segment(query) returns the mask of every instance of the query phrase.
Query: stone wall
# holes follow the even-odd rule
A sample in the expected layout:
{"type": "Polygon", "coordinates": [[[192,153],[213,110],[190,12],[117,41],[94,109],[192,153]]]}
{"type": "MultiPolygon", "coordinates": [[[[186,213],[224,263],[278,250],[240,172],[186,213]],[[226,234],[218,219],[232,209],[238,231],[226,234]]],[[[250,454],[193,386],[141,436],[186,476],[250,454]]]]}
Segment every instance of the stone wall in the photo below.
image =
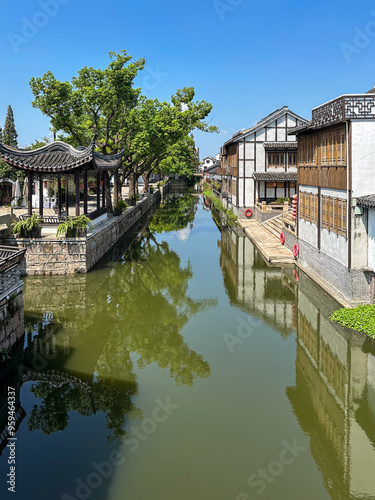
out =
{"type": "Polygon", "coordinates": [[[119,217],[110,216],[105,223],[98,224],[88,236],[83,238],[71,238],[59,239],[50,237],[49,235],[34,239],[26,238],[18,238],[7,236],[1,238],[1,245],[15,246],[27,249],[25,257],[21,265],[21,275],[57,275],[79,273],[87,273],[113,246],[122,237],[149,211],[152,206],[160,201],[161,197],[171,189],[168,183],[161,190],[146,196],[134,207],[130,207],[119,217]]]}
{"type": "Polygon", "coordinates": [[[136,207],[130,207],[125,213],[118,217],[115,217],[113,223],[99,231],[95,232],[87,238],[86,249],[86,271],[92,268],[115,244],[122,237],[149,211],[153,204],[159,202],[161,195],[159,191],[154,194],[149,195],[139,202],[136,207]]]}
{"type": "Polygon", "coordinates": [[[11,347],[17,340],[23,336],[24,332],[24,311],[22,289],[22,281],[21,284],[10,292],[10,295],[3,297],[0,301],[0,351],[11,347]]]}

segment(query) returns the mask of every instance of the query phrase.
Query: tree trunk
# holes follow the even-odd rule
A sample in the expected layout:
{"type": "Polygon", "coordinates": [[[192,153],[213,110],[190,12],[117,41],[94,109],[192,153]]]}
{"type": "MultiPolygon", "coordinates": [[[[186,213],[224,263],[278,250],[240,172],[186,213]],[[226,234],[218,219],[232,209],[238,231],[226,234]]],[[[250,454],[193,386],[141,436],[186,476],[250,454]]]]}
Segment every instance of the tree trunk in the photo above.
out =
{"type": "Polygon", "coordinates": [[[142,175],[144,182],[144,187],[143,191],[144,193],[148,193],[149,191],[149,180],[151,173],[152,172],[147,172],[142,175]]]}
{"type": "Polygon", "coordinates": [[[131,197],[138,193],[138,185],[137,187],[138,182],[138,178],[137,174],[135,170],[134,170],[130,173],[129,178],[129,197],[131,197]]]}
{"type": "Polygon", "coordinates": [[[113,213],[113,209],[111,196],[110,189],[110,177],[108,173],[109,172],[105,172],[105,194],[106,206],[108,209],[108,213],[113,213]]]}
{"type": "Polygon", "coordinates": [[[120,178],[118,170],[117,170],[114,175],[114,186],[113,201],[114,207],[122,197],[121,195],[122,183],[120,180],[120,178]]]}

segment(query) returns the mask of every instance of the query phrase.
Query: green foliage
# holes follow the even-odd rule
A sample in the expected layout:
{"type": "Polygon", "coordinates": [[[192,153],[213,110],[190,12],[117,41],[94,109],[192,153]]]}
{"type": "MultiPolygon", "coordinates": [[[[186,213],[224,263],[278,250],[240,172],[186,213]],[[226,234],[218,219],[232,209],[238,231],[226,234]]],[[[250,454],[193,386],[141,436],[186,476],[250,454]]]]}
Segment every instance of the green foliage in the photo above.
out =
{"type": "Polygon", "coordinates": [[[194,138],[189,134],[196,129],[208,132],[218,132],[217,128],[208,124],[205,120],[212,110],[212,106],[208,101],[195,101],[195,89],[191,87],[183,87],[165,101],[153,100],[141,95],[141,89],[134,87],[134,81],[139,71],[143,71],[145,63],[144,58],[134,62],[131,56],[125,50],[118,53],[110,52],[111,63],[104,70],[85,67],[69,82],[58,81],[52,73],[48,72],[42,77],[31,79],[30,84],[34,97],[33,106],[39,109],[50,118],[54,132],[61,138],[75,146],[86,145],[92,138],[93,132],[98,134],[96,145],[104,155],[118,153],[124,149],[125,157],[115,182],[123,182],[126,178],[131,177],[132,195],[137,180],[140,176],[158,171],[192,178],[196,164],[194,138]]]}
{"type": "Polygon", "coordinates": [[[17,221],[12,224],[13,230],[13,234],[19,234],[22,236],[26,236],[30,235],[34,231],[40,229],[42,224],[42,218],[38,214],[34,213],[32,215],[24,220],[17,221]]]}
{"type": "Polygon", "coordinates": [[[371,338],[375,339],[375,305],[361,305],[352,309],[341,309],[335,312],[331,315],[330,320],[359,332],[365,333],[371,338]]]}
{"type": "Polygon", "coordinates": [[[73,237],[77,236],[80,230],[85,231],[87,228],[92,229],[93,226],[91,220],[84,214],[77,217],[68,217],[61,223],[59,225],[57,229],[56,236],[62,235],[66,237],[73,237]]]}
{"type": "Polygon", "coordinates": [[[116,211],[121,212],[121,213],[125,211],[128,206],[128,205],[124,200],[120,199],[117,203],[114,208],[116,211]]]}
{"type": "MultiPolygon", "coordinates": [[[[237,216],[234,213],[232,209],[226,209],[218,198],[214,196],[213,195],[212,191],[207,190],[203,192],[204,196],[209,199],[215,209],[218,211],[226,213],[229,219],[233,222],[237,220],[237,216]]],[[[207,183],[206,186],[208,186],[207,183]]]]}
{"type": "Polygon", "coordinates": [[[11,354],[11,347],[7,347],[9,348],[5,348],[0,351],[0,362],[3,362],[11,359],[10,352],[11,354]]]}
{"type": "Polygon", "coordinates": [[[140,199],[140,197],[138,193],[134,193],[134,194],[130,196],[130,199],[133,201],[139,201],[140,199]]]}
{"type": "Polygon", "coordinates": [[[14,147],[18,147],[18,140],[17,142],[18,135],[16,130],[13,111],[11,105],[9,105],[8,108],[6,117],[4,127],[2,134],[3,143],[9,146],[14,147]]]}
{"type": "Polygon", "coordinates": [[[285,200],[286,201],[290,204],[291,203],[289,198],[281,197],[280,197],[275,201],[270,203],[276,205],[276,204],[280,205],[284,204],[285,200]]]}

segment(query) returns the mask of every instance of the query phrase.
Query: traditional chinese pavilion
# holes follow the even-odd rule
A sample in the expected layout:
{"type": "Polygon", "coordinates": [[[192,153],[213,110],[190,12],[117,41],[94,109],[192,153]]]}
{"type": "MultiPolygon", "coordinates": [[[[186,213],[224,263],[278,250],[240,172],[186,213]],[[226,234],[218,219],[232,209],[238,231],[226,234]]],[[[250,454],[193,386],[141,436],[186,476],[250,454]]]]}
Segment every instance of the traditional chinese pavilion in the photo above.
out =
{"type": "Polygon", "coordinates": [[[63,204],[67,215],[69,206],[68,183],[73,181],[75,186],[75,216],[80,215],[80,192],[83,191],[83,213],[88,215],[88,178],[95,178],[97,187],[96,194],[96,210],[90,213],[90,219],[107,211],[105,190],[109,190],[108,180],[120,166],[123,158],[123,152],[115,155],[104,155],[96,151],[95,137],[88,147],[75,148],[69,144],[59,141],[53,142],[34,150],[23,150],[10,147],[0,143],[0,158],[12,167],[23,170],[27,173],[28,185],[27,201],[28,215],[32,215],[32,189],[33,183],[39,183],[39,214],[43,217],[44,202],[43,195],[43,179],[50,177],[57,180],[57,201],[55,209],[57,217],[45,218],[47,223],[56,222],[62,217],[63,204]],[[62,182],[65,187],[65,200],[62,199],[62,182]]]}

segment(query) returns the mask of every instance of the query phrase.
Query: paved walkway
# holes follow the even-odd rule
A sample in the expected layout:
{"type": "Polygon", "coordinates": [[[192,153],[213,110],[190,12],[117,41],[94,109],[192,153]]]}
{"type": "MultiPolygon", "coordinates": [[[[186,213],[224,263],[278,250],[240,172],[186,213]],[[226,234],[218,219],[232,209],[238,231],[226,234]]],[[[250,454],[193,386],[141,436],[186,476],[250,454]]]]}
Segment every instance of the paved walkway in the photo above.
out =
{"type": "Polygon", "coordinates": [[[280,241],[268,231],[261,224],[254,220],[239,220],[238,223],[245,233],[255,245],[269,263],[289,263],[294,264],[295,260],[291,251],[280,243],[280,241]]]}

